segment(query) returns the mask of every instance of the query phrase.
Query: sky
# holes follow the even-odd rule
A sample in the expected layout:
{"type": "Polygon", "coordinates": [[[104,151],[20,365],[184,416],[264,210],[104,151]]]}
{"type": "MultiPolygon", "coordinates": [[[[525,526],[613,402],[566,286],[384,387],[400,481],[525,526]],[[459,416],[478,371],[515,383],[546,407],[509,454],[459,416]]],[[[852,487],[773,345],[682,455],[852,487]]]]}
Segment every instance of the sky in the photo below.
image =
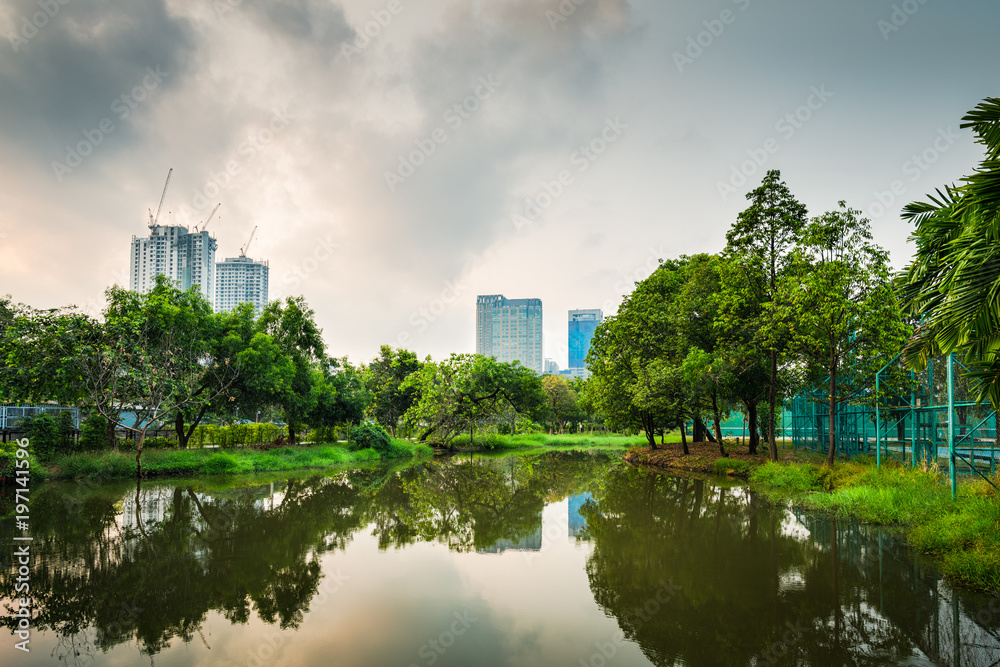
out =
{"type": "Polygon", "coordinates": [[[270,261],[270,299],[302,294],[314,310],[331,354],[366,363],[387,343],[439,359],[453,352],[474,352],[476,295],[543,299],[545,354],[566,367],[568,309],[601,307],[608,315],[660,259],[722,250],[728,229],[767,170],[776,169],[813,216],[844,201],[870,218],[876,239],[900,269],[912,256],[911,225],[899,219],[901,207],[971,173],[983,154],[960,118],[984,98],[1000,93],[1000,4],[992,0],[488,0],[129,0],[0,0],[0,293],[41,309],[69,305],[97,314],[107,285],[127,285],[130,240],[147,233],[148,211],[156,208],[168,170],[174,169],[159,222],[194,226],[222,203],[207,229],[218,239],[218,259],[235,256],[257,226],[248,255],[270,261]]]}

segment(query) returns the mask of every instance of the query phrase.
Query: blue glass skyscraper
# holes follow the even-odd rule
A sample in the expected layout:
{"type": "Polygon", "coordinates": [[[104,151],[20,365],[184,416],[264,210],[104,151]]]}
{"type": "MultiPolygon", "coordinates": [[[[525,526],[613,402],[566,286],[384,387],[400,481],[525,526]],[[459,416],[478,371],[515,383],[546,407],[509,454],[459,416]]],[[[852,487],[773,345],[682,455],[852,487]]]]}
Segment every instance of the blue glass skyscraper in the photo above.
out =
{"type": "Polygon", "coordinates": [[[603,321],[603,312],[599,309],[588,309],[584,310],[569,310],[568,354],[569,370],[585,369],[586,365],[586,359],[594,332],[599,324],[603,321]]]}

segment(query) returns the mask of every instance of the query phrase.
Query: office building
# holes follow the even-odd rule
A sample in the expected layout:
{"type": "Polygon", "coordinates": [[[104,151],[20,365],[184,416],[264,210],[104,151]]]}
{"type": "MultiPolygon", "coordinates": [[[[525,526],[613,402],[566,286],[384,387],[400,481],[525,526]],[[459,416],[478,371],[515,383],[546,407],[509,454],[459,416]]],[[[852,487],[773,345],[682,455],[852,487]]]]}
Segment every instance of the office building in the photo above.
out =
{"type": "Polygon", "coordinates": [[[222,262],[216,263],[216,279],[215,308],[216,312],[227,312],[242,303],[253,303],[255,315],[259,315],[268,302],[268,285],[269,267],[266,261],[252,259],[244,256],[227,258],[222,262]]]}
{"type": "Polygon", "coordinates": [[[544,362],[544,374],[560,374],[560,369],[558,363],[552,359],[546,358],[544,362]]]}
{"type": "Polygon", "coordinates": [[[586,359],[594,332],[599,324],[603,321],[603,312],[599,309],[587,309],[583,310],[570,310],[568,314],[568,366],[571,371],[586,369],[586,359]]]}
{"type": "Polygon", "coordinates": [[[491,356],[502,362],[518,361],[524,366],[540,374],[544,372],[542,303],[540,299],[508,299],[501,295],[479,295],[477,301],[476,353],[491,356]]]}
{"type": "Polygon", "coordinates": [[[157,275],[167,275],[182,291],[197,285],[202,293],[211,303],[215,299],[215,254],[217,242],[207,231],[191,232],[184,226],[155,225],[150,228],[148,237],[132,237],[130,263],[130,289],[142,293],[151,292],[157,275]]]}

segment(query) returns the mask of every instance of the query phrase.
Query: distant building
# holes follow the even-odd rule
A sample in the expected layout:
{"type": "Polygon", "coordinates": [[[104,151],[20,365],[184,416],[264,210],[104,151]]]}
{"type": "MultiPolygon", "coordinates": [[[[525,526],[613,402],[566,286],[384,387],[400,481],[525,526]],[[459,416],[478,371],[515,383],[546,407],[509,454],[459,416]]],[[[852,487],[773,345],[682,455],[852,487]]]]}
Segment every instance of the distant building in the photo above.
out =
{"type": "Polygon", "coordinates": [[[253,303],[255,315],[259,314],[268,302],[268,286],[269,268],[267,262],[246,257],[230,257],[216,264],[216,279],[215,308],[216,312],[225,312],[231,310],[241,303],[253,303]]]}
{"type": "Polygon", "coordinates": [[[586,359],[594,332],[599,324],[603,321],[603,312],[599,309],[587,309],[585,310],[569,310],[568,315],[568,352],[569,370],[574,371],[586,369],[586,359]]]}
{"type": "Polygon", "coordinates": [[[130,289],[142,293],[151,292],[157,275],[166,275],[184,291],[197,284],[202,293],[211,303],[215,300],[215,256],[217,241],[205,231],[191,232],[184,226],[155,225],[151,229],[148,237],[132,237],[130,261],[130,289]]]}
{"type": "Polygon", "coordinates": [[[508,299],[501,295],[479,295],[477,300],[476,353],[491,356],[502,362],[517,362],[541,375],[544,370],[542,320],[542,301],[536,298],[522,299],[508,299]]]}
{"type": "Polygon", "coordinates": [[[557,362],[551,359],[546,358],[544,362],[544,374],[559,374],[560,370],[559,366],[557,362]]]}

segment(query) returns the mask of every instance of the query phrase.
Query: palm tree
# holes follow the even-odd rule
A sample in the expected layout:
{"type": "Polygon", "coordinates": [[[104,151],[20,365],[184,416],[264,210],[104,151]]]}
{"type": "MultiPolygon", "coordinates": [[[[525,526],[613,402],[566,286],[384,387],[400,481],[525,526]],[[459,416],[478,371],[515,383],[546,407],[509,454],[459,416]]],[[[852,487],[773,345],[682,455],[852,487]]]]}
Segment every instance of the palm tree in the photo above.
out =
{"type": "Polygon", "coordinates": [[[902,216],[917,225],[912,238],[918,246],[912,263],[896,277],[902,301],[920,324],[906,349],[906,357],[912,366],[922,368],[931,354],[963,354],[979,401],[990,399],[995,407],[1000,407],[1000,98],[987,98],[963,118],[962,128],[971,128],[986,151],[984,159],[972,175],[963,178],[960,185],[947,187],[930,196],[929,201],[913,203],[905,207],[902,216]]]}

